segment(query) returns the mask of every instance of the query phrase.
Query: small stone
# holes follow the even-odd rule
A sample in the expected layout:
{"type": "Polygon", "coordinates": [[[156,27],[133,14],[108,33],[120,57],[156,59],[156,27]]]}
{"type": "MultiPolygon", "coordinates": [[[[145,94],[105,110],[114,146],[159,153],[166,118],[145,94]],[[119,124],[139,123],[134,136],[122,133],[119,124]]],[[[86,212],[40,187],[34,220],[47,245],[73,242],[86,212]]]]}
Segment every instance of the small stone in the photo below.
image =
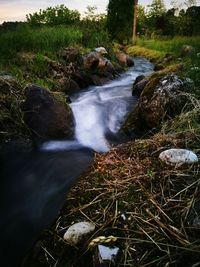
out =
{"type": "Polygon", "coordinates": [[[161,153],[160,152],[159,159],[167,164],[172,165],[192,164],[193,163],[198,162],[198,158],[196,154],[193,152],[189,150],[183,149],[168,149],[170,150],[166,150],[161,153]]]}
{"type": "Polygon", "coordinates": [[[111,267],[117,266],[117,262],[119,255],[120,249],[117,247],[109,247],[102,245],[98,245],[97,249],[96,250],[95,254],[93,258],[94,265],[92,266],[97,267],[111,267]]]}
{"type": "Polygon", "coordinates": [[[180,53],[181,57],[185,57],[190,55],[194,53],[195,51],[194,47],[189,45],[183,45],[181,49],[181,55],[180,53]]]}
{"type": "Polygon", "coordinates": [[[95,227],[95,225],[93,223],[84,221],[85,222],[82,222],[76,223],[69,227],[65,234],[64,235],[64,240],[68,242],[68,243],[72,245],[76,245],[81,242],[84,236],[94,231],[95,227]]]}

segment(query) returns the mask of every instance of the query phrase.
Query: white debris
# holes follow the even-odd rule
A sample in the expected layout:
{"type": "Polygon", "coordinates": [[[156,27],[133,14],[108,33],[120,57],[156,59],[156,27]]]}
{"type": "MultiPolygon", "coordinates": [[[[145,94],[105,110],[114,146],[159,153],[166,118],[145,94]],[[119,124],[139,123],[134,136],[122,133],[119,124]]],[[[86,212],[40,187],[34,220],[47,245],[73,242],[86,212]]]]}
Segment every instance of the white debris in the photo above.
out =
{"type": "Polygon", "coordinates": [[[102,245],[98,245],[99,255],[100,262],[107,261],[113,262],[116,258],[119,252],[119,248],[118,247],[114,247],[112,248],[102,245]]]}
{"type": "Polygon", "coordinates": [[[196,154],[193,152],[189,150],[183,149],[168,149],[170,150],[166,150],[161,153],[160,152],[159,158],[160,160],[165,162],[166,164],[175,165],[181,165],[186,163],[191,164],[195,162],[198,162],[198,158],[196,154]]]}
{"type": "Polygon", "coordinates": [[[192,71],[196,71],[200,70],[200,68],[196,66],[195,66],[191,68],[192,71]]]}
{"type": "Polygon", "coordinates": [[[94,231],[95,227],[95,225],[93,223],[84,221],[82,222],[81,222],[74,224],[68,228],[68,229],[64,235],[64,240],[68,242],[68,243],[72,245],[76,245],[82,240],[84,236],[94,231]]]}

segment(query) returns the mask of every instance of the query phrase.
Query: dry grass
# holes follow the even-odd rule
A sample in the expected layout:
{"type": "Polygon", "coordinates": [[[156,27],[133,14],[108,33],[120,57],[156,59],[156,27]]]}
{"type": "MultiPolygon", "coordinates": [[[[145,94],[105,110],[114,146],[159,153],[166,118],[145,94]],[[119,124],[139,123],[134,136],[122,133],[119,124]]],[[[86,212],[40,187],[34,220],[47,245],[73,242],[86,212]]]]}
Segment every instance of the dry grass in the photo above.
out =
{"type": "Polygon", "coordinates": [[[107,236],[111,235],[117,237],[115,244],[121,248],[121,257],[118,266],[199,266],[200,260],[200,219],[199,215],[200,209],[200,184],[199,165],[183,166],[178,168],[173,166],[167,166],[158,160],[159,153],[166,149],[175,147],[192,149],[199,154],[199,134],[193,133],[174,136],[159,134],[150,139],[133,141],[112,149],[108,154],[96,155],[95,162],[88,174],[83,176],[71,191],[61,212],[60,216],[50,230],[41,237],[42,249],[36,259],[30,260],[38,266],[92,266],[92,256],[94,252],[88,249],[88,245],[91,240],[99,236],[107,236]],[[96,232],[77,247],[71,247],[61,238],[70,224],[81,220],[88,220],[96,224],[96,232]]]}

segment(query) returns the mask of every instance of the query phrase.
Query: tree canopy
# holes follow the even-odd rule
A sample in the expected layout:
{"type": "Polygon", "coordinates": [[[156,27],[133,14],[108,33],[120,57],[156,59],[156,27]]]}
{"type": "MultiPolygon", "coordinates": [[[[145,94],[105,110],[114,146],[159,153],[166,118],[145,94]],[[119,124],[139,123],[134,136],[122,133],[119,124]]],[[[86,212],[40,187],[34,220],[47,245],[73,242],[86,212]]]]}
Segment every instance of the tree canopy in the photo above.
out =
{"type": "Polygon", "coordinates": [[[180,9],[180,5],[182,1],[176,0],[172,1],[173,7],[172,9],[166,10],[165,6],[163,1],[159,0],[153,0],[151,5],[150,3],[149,8],[146,12],[140,5],[138,11],[138,23],[137,28],[140,34],[149,36],[156,35],[168,35],[166,36],[182,35],[186,36],[199,35],[200,33],[200,19],[199,21],[200,13],[200,6],[195,6],[196,0],[190,0],[184,1],[184,6],[189,8],[184,9],[180,9]]]}
{"type": "Polygon", "coordinates": [[[112,37],[112,38],[117,39],[120,41],[122,41],[131,37],[132,30],[133,26],[133,12],[134,0],[110,0],[108,5],[107,12],[108,10],[107,19],[107,27],[109,32],[112,37]]]}
{"type": "Polygon", "coordinates": [[[39,24],[58,25],[65,25],[72,24],[79,21],[80,19],[80,13],[76,10],[71,10],[67,8],[67,7],[63,5],[58,5],[60,6],[53,7],[49,7],[45,10],[41,10],[32,14],[29,14],[25,17],[27,18],[27,22],[33,25],[39,24]]]}

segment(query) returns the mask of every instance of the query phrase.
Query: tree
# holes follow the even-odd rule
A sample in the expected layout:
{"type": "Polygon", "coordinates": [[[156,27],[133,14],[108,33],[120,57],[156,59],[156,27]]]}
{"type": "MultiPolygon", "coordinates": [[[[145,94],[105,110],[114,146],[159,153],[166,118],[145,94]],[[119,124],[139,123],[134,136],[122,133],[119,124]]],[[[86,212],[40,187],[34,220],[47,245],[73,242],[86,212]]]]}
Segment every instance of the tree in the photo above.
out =
{"type": "Polygon", "coordinates": [[[138,4],[138,0],[135,0],[134,3],[134,12],[133,25],[132,40],[133,44],[137,43],[136,42],[136,30],[137,18],[138,4]]]}
{"type": "Polygon", "coordinates": [[[79,21],[80,19],[80,13],[76,10],[71,10],[64,6],[65,5],[61,5],[59,6],[53,7],[49,7],[45,10],[41,10],[38,12],[34,12],[36,13],[26,15],[27,21],[29,23],[33,25],[41,24],[56,25],[67,25],[75,23],[79,21]]]}
{"type": "Polygon", "coordinates": [[[166,9],[163,0],[153,0],[151,5],[148,5],[149,11],[148,9],[147,20],[148,30],[154,37],[155,33],[157,35],[161,35],[163,32],[164,25],[165,21],[164,20],[164,16],[166,12],[166,9]]]}
{"type": "Polygon", "coordinates": [[[107,19],[107,27],[108,31],[112,37],[120,41],[126,40],[130,39],[130,38],[132,34],[133,24],[133,10],[134,0],[110,0],[108,5],[107,12],[108,10],[107,19]]]}
{"type": "Polygon", "coordinates": [[[150,17],[158,17],[163,15],[166,11],[165,4],[164,6],[164,1],[162,0],[153,0],[152,4],[147,6],[149,7],[149,12],[148,12],[150,17]]]}
{"type": "Polygon", "coordinates": [[[139,34],[145,34],[148,24],[147,26],[147,20],[144,6],[140,5],[138,5],[137,10],[137,32],[139,32],[139,34]]]}

